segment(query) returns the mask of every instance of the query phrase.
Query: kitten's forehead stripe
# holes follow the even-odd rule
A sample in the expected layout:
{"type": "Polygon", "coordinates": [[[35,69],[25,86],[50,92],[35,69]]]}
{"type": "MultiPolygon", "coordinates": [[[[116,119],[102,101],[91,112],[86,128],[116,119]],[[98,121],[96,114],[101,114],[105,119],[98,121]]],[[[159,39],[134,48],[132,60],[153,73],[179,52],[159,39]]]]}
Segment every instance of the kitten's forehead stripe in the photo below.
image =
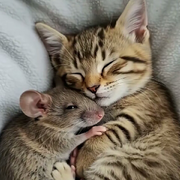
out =
{"type": "Polygon", "coordinates": [[[101,48],[103,47],[103,43],[102,40],[98,40],[100,41],[98,43],[101,48]]]}
{"type": "Polygon", "coordinates": [[[75,68],[78,69],[78,67],[77,60],[78,62],[77,58],[74,58],[74,62],[73,60],[75,68]]]}
{"type": "Polygon", "coordinates": [[[77,53],[77,52],[74,48],[74,54],[76,57],[77,53]]]}
{"type": "Polygon", "coordinates": [[[77,53],[77,57],[80,59],[82,59],[80,52],[78,51],[77,53]]]}
{"type": "Polygon", "coordinates": [[[72,45],[74,48],[77,42],[75,37],[74,36],[72,43],[72,45]]]}
{"type": "Polygon", "coordinates": [[[98,45],[96,45],[94,51],[94,57],[98,56],[97,55],[98,49],[98,45]]]}
{"type": "Polygon", "coordinates": [[[106,54],[104,50],[102,50],[102,59],[105,60],[106,56],[106,54]]]}
{"type": "Polygon", "coordinates": [[[96,56],[97,50],[98,52],[98,47],[94,46],[96,44],[94,40],[95,29],[91,29],[93,30],[87,31],[86,30],[81,33],[82,34],[76,35],[75,40],[76,38],[76,43],[72,43],[73,47],[76,51],[75,50],[75,54],[80,61],[85,60],[89,60],[91,57],[96,56]]]}
{"type": "Polygon", "coordinates": [[[103,40],[104,40],[105,36],[104,33],[104,29],[103,28],[97,33],[99,34],[97,34],[100,39],[103,40]]]}

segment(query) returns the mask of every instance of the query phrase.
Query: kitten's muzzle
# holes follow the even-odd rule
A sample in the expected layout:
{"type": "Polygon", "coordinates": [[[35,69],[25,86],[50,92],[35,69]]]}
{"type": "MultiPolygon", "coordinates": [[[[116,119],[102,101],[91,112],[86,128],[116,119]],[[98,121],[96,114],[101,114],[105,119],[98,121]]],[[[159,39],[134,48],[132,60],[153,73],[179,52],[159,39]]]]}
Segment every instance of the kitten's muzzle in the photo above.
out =
{"type": "Polygon", "coordinates": [[[96,93],[96,97],[99,98],[106,98],[107,97],[107,93],[96,93]]]}

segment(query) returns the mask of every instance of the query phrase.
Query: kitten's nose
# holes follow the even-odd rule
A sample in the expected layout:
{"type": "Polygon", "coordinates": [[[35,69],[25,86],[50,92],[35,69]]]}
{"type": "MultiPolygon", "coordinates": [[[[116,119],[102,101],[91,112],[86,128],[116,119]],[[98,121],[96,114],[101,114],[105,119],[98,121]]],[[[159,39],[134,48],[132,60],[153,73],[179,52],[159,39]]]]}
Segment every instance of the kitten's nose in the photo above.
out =
{"type": "Polygon", "coordinates": [[[86,88],[88,89],[88,90],[95,94],[100,85],[94,85],[94,86],[86,88]]]}

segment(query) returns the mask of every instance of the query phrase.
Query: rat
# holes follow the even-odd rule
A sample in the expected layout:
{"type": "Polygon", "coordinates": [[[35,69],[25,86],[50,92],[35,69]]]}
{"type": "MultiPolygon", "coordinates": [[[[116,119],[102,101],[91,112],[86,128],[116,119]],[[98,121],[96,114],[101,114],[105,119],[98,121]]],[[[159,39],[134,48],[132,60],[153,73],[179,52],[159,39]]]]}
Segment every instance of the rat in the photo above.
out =
{"type": "Polygon", "coordinates": [[[95,125],[100,122],[104,115],[103,109],[93,101],[78,92],[65,88],[67,87],[59,86],[43,93],[33,90],[24,91],[20,97],[20,108],[24,114],[21,115],[9,122],[3,131],[0,138],[0,180],[25,180],[29,179],[34,180],[53,180],[54,178],[52,175],[54,165],[58,162],[65,162],[69,157],[71,152],[79,145],[92,136],[99,135],[106,131],[106,128],[102,126],[95,126],[85,133],[77,134],[78,131],[82,128],[95,125]]]}

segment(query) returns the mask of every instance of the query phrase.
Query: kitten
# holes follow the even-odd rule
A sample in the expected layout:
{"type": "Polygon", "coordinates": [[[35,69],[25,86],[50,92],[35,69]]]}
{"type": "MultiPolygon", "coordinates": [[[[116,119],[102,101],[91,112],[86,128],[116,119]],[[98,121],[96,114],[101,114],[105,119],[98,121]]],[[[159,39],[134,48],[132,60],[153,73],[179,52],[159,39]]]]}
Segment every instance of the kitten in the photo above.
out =
{"type": "Polygon", "coordinates": [[[92,28],[84,31],[74,36],[66,36],[53,29],[48,26],[37,22],[36,27],[46,46],[59,78],[62,78],[69,87],[79,90],[87,96],[96,101],[99,105],[104,106],[106,114],[104,118],[104,125],[108,130],[100,137],[94,137],[86,141],[78,154],[76,166],[78,175],[88,180],[180,180],[180,126],[177,118],[173,110],[172,105],[167,92],[163,85],[153,80],[152,75],[152,69],[151,48],[149,40],[150,34],[147,28],[148,23],[147,18],[146,4],[144,0],[130,0],[123,13],[116,22],[114,26],[100,27],[92,28]]]}

